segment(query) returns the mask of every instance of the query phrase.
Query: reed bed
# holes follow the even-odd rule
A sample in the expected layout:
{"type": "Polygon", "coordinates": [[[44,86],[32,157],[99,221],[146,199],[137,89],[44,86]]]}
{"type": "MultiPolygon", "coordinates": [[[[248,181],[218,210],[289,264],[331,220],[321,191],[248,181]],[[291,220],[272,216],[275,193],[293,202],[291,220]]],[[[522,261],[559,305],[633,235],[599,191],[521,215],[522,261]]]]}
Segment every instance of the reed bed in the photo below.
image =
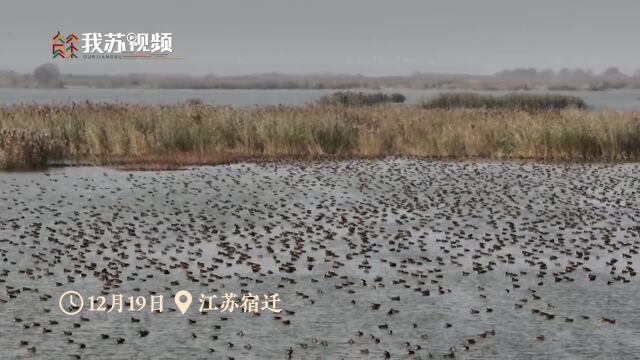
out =
{"type": "Polygon", "coordinates": [[[326,95],[321,97],[318,101],[318,105],[325,106],[368,106],[393,103],[402,103],[407,99],[403,94],[397,93],[387,94],[379,92],[371,93],[347,91],[341,91],[326,95]]]}
{"type": "Polygon", "coordinates": [[[640,161],[640,113],[606,111],[564,110],[526,111],[507,109],[426,109],[419,106],[384,106],[350,107],[320,106],[291,107],[277,106],[238,108],[197,104],[185,104],[173,106],[83,103],[66,105],[14,105],[0,106],[0,168],[33,168],[56,164],[134,165],[142,162],[156,169],[164,161],[175,166],[233,161],[237,159],[312,158],[327,156],[350,157],[404,156],[589,161],[640,161]]]}
{"type": "Polygon", "coordinates": [[[531,111],[554,110],[573,108],[578,109],[585,109],[588,107],[582,98],[574,96],[551,94],[521,94],[515,93],[502,96],[483,95],[474,93],[443,93],[423,103],[423,107],[431,109],[448,109],[471,108],[498,109],[510,109],[531,111]]]}

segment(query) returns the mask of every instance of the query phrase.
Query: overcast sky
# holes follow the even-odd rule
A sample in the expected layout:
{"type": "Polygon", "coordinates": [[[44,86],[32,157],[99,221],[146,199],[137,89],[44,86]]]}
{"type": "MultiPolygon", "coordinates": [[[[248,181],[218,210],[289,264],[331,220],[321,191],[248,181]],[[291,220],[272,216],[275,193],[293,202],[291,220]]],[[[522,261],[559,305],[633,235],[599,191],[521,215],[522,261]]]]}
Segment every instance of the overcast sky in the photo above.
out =
{"type": "Polygon", "coordinates": [[[524,67],[550,68],[583,67],[599,71],[611,66],[618,66],[624,71],[630,72],[640,67],[640,0],[309,0],[155,0],[151,1],[131,0],[88,1],[84,0],[3,0],[0,4],[0,42],[2,53],[0,69],[29,72],[42,63],[56,62],[64,73],[100,73],[162,72],[221,75],[266,72],[302,73],[319,72],[358,73],[367,75],[408,74],[415,72],[444,72],[491,73],[505,68],[524,67]],[[110,60],[55,60],[51,58],[51,37],[59,30],[64,33],[103,32],[172,32],[174,55],[184,58],[176,61],[110,60]]]}

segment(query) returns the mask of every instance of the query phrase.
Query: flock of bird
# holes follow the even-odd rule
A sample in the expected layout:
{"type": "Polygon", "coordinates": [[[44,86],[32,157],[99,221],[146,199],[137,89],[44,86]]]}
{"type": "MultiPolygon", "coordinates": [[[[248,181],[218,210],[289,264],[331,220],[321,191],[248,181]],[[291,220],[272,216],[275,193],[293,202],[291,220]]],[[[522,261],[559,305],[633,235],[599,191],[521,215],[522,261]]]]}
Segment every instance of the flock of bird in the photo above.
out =
{"type": "Polygon", "coordinates": [[[0,347],[6,357],[119,358],[337,359],[350,358],[394,359],[536,357],[570,358],[610,356],[624,358],[640,353],[640,313],[633,310],[638,293],[637,275],[640,246],[640,165],[541,164],[489,162],[435,162],[405,159],[251,164],[247,163],[167,172],[127,172],[98,168],[55,169],[45,173],[0,173],[0,347]],[[197,301],[199,293],[221,297],[226,293],[279,294],[281,313],[199,312],[197,301]],[[78,315],[64,315],[58,307],[59,295],[68,290],[78,291],[86,297],[103,295],[112,306],[111,294],[124,294],[125,312],[90,312],[86,305],[78,315]],[[164,295],[164,312],[127,311],[133,296],[164,295]],[[195,301],[185,315],[176,310],[172,296],[181,289],[190,291],[195,301]]]}

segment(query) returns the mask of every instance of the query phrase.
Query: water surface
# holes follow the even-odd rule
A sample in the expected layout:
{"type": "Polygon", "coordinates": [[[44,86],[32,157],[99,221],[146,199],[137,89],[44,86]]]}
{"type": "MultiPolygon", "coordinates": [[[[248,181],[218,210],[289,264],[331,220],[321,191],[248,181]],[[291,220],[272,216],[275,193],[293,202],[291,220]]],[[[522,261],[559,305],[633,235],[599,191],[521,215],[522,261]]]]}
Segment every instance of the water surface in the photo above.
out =
{"type": "MultiPolygon", "coordinates": [[[[143,89],[105,89],[75,88],[50,90],[44,89],[12,89],[0,88],[0,104],[27,103],[64,103],[85,101],[157,104],[173,104],[185,102],[189,99],[199,99],[208,104],[241,106],[264,105],[302,105],[317,101],[321,96],[332,93],[338,90],[227,90],[223,89],[203,90],[165,90],[143,89]]],[[[590,105],[599,109],[607,108],[624,111],[640,111],[640,89],[623,89],[621,90],[595,91],[555,91],[550,93],[580,96],[590,105]]],[[[434,89],[389,89],[382,91],[386,93],[398,92],[403,94],[407,97],[406,104],[418,104],[424,99],[428,99],[447,91],[434,89]]],[[[504,95],[512,92],[498,91],[483,91],[478,94],[504,95]]],[[[537,90],[522,93],[545,93],[545,91],[537,90]]]]}
{"type": "Polygon", "coordinates": [[[241,164],[167,172],[124,172],[101,168],[57,168],[48,173],[0,173],[0,345],[4,357],[161,358],[189,358],[284,359],[290,350],[294,359],[383,358],[386,350],[392,358],[440,358],[454,349],[459,359],[596,358],[634,359],[640,352],[640,285],[630,269],[637,271],[640,242],[640,165],[550,165],[491,162],[457,163],[393,159],[389,160],[275,164],[241,164]],[[226,292],[279,293],[286,314],[198,313],[194,304],[186,315],[166,310],[162,313],[90,313],[72,316],[63,315],[56,304],[63,291],[76,290],[84,294],[121,293],[132,295],[165,294],[165,308],[174,308],[170,295],[182,289],[220,295],[226,292]],[[149,330],[149,336],[140,337],[139,330],[149,330]]]}

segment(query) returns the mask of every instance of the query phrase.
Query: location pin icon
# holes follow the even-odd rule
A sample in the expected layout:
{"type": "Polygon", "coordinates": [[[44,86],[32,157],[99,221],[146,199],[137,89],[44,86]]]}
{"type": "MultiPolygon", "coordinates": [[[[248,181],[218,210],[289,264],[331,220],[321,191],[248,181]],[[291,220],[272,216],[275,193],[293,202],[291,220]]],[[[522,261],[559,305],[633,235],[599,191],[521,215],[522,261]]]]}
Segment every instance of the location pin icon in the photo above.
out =
{"type": "Polygon", "coordinates": [[[189,292],[185,290],[181,290],[175,294],[175,302],[178,308],[182,314],[185,314],[192,302],[192,296],[189,292]]]}

